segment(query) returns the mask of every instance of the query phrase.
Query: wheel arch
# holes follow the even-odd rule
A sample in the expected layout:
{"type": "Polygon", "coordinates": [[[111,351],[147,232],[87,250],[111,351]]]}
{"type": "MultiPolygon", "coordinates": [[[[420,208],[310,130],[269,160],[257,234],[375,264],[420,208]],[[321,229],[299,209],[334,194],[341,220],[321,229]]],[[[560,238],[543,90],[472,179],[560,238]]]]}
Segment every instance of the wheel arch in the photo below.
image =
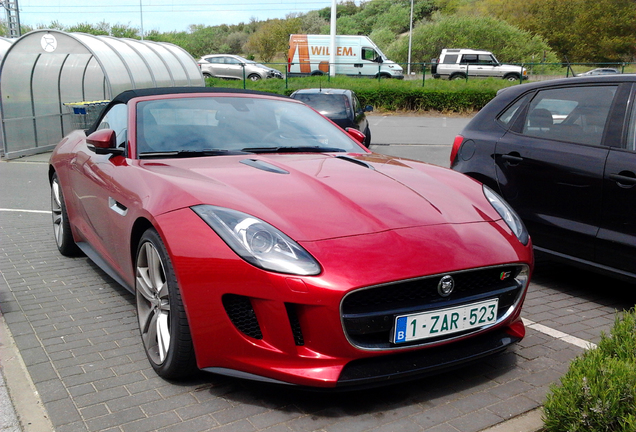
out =
{"type": "Polygon", "coordinates": [[[54,169],[53,165],[49,165],[48,170],[48,177],[49,185],[53,184],[52,183],[53,176],[56,172],[55,167],[54,169]]]}
{"type": "Polygon", "coordinates": [[[153,224],[147,219],[143,217],[139,217],[132,226],[130,240],[130,254],[131,264],[132,268],[135,268],[135,264],[136,256],[140,241],[143,234],[150,228],[155,228],[153,224]]]}

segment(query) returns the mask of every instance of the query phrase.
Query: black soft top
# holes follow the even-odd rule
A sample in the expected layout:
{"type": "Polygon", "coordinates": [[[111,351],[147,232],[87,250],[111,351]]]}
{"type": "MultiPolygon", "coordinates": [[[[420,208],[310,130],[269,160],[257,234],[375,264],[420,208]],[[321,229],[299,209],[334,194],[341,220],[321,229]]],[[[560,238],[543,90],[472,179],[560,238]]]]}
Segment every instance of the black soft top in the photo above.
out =
{"type": "Polygon", "coordinates": [[[104,114],[114,105],[123,103],[124,104],[128,103],[132,98],[160,95],[198,93],[232,93],[241,94],[262,95],[278,97],[288,99],[285,96],[259,91],[229,88],[205,87],[156,87],[154,88],[147,88],[127,90],[115,96],[103,110],[96,120],[86,132],[87,135],[95,131],[100,123],[104,114]]]}

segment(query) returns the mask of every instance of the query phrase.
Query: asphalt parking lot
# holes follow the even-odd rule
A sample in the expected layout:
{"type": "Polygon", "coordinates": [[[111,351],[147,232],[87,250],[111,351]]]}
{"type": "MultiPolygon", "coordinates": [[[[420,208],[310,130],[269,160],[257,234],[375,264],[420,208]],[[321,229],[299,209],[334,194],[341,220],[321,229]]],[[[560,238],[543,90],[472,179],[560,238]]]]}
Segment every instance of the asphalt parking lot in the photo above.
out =
{"type": "MultiPolygon", "coordinates": [[[[540,420],[539,409],[550,387],[567,369],[569,362],[590,343],[598,342],[602,331],[608,333],[617,312],[636,305],[636,286],[538,258],[523,314],[528,326],[526,338],[512,349],[457,371],[387,388],[347,393],[316,393],[249,382],[203,373],[188,382],[172,383],[158,377],[147,362],[138,332],[133,297],[86,258],[65,258],[58,253],[52,234],[46,156],[42,155],[0,164],[0,310],[12,337],[0,332],[0,361],[6,383],[24,430],[87,431],[326,431],[424,431],[439,432],[520,431],[536,430],[540,420]],[[30,382],[17,377],[21,358],[30,382]]],[[[412,117],[371,115],[372,150],[447,166],[451,141],[468,119],[464,117],[412,117]]],[[[13,425],[0,423],[0,430],[22,430],[13,425]]],[[[4,408],[0,385],[0,411],[4,408]]]]}

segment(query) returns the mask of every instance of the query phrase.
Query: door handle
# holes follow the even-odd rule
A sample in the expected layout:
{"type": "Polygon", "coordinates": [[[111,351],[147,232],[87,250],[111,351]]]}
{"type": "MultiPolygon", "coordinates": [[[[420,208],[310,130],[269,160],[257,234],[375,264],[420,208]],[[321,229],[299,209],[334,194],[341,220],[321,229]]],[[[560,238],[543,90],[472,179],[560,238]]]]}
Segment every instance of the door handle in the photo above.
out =
{"type": "Polygon", "coordinates": [[[517,164],[522,163],[523,159],[520,155],[516,154],[507,154],[501,156],[504,161],[509,163],[512,164],[517,164]]]}
{"type": "Polygon", "coordinates": [[[617,182],[621,186],[625,186],[629,187],[635,185],[636,185],[636,175],[633,173],[625,171],[617,174],[609,174],[610,179],[617,182]]]}

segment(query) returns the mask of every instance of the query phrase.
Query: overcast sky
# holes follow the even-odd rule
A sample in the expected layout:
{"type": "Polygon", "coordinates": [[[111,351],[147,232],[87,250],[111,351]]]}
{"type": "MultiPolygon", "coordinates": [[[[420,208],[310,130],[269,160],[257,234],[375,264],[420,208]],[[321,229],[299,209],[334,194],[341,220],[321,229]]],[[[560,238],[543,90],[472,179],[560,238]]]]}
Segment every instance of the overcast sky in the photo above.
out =
{"type": "Polygon", "coordinates": [[[49,24],[55,20],[65,26],[88,22],[94,24],[104,21],[110,24],[123,24],[138,28],[142,27],[142,16],[144,33],[155,29],[161,32],[180,31],[187,30],[189,25],[194,24],[214,25],[248,23],[252,17],[260,21],[272,18],[284,18],[288,13],[299,12],[305,13],[309,11],[331,6],[331,0],[109,0],[18,0],[21,24],[35,27],[41,24],[49,24]]]}

